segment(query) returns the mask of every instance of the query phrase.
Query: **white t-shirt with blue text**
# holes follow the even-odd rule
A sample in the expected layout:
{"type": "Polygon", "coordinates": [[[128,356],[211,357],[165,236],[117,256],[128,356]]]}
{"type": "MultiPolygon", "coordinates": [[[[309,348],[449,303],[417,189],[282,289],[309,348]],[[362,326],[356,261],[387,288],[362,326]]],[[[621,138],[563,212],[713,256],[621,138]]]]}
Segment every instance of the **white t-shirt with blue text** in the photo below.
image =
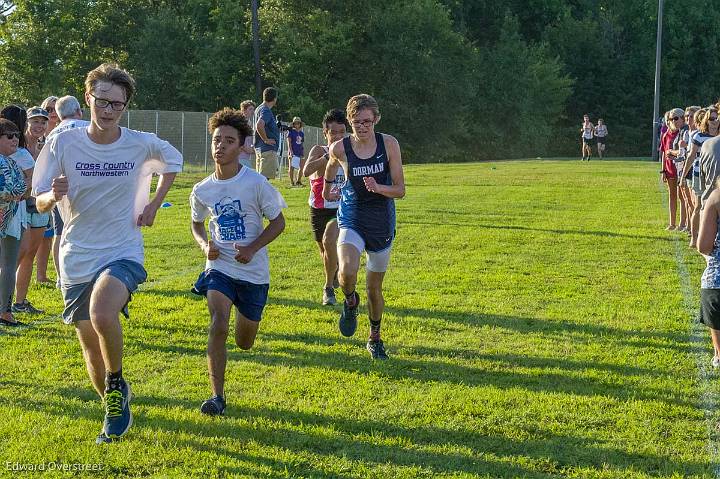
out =
{"type": "Polygon", "coordinates": [[[69,193],[57,204],[65,224],[60,245],[60,264],[62,285],[73,285],[90,281],[103,266],[118,260],[130,260],[144,264],[143,238],[137,219],[149,201],[152,174],[176,173],[182,170],[183,157],[178,150],[154,134],[122,128],[120,138],[111,144],[97,144],[90,140],[86,126],[67,130],[51,139],[42,150],[37,160],[33,180],[33,195],[37,196],[51,190],[52,179],[64,174],[68,179],[69,193]]]}

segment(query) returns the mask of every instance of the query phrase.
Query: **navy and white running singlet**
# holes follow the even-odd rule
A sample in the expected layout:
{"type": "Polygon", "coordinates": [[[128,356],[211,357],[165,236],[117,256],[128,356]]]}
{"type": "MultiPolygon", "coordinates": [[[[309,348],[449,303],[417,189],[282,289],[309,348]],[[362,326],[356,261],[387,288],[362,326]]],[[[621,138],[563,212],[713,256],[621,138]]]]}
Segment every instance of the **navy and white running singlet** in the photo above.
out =
{"type": "Polygon", "coordinates": [[[354,154],[349,136],[343,139],[343,144],[347,161],[346,180],[341,189],[341,198],[337,217],[339,228],[351,229],[360,235],[365,242],[367,251],[374,252],[382,251],[391,245],[395,232],[395,205],[393,199],[367,190],[363,181],[363,177],[373,177],[378,184],[387,185],[392,185],[389,162],[385,148],[383,137],[380,133],[374,133],[377,145],[374,155],[367,159],[359,158],[354,154]]]}

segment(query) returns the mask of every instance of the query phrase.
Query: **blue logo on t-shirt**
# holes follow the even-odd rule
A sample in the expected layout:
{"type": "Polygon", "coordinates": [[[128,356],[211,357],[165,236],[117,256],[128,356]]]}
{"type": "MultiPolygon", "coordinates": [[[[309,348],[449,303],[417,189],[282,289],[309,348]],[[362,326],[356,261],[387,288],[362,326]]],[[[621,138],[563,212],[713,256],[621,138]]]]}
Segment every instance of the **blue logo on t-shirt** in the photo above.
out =
{"type": "Polygon", "coordinates": [[[244,222],[244,218],[246,214],[242,212],[241,204],[239,200],[234,200],[230,197],[224,197],[219,202],[214,205],[214,209],[217,216],[218,233],[220,241],[236,241],[246,239],[246,234],[244,222]]]}

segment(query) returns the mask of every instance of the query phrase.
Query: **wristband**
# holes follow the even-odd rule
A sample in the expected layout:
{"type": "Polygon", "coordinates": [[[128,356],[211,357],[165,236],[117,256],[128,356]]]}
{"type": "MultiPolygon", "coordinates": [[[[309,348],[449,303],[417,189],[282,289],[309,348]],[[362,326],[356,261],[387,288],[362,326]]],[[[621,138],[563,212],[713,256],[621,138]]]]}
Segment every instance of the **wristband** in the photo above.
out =
{"type": "Polygon", "coordinates": [[[324,178],[325,182],[325,183],[332,184],[336,181],[333,180],[329,180],[326,178],[324,178]]]}

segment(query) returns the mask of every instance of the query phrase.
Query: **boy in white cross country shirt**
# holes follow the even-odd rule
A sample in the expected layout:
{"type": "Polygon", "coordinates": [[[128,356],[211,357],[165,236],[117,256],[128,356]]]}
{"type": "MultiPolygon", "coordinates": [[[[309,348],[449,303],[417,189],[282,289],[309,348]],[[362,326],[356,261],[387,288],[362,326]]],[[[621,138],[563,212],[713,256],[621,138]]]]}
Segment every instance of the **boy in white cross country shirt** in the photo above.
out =
{"type": "Polygon", "coordinates": [[[104,64],[89,72],[85,82],[85,100],[91,110],[90,126],[72,129],[54,137],[43,149],[38,159],[33,178],[33,191],[39,212],[48,212],[57,204],[65,223],[60,248],[60,272],[65,308],[63,314],[64,321],[75,326],[90,377],[97,392],[104,400],[106,411],[103,429],[95,442],[102,443],[111,442],[126,433],[132,423],[130,408],[131,391],[122,374],[123,330],[119,318],[120,311],[128,317],[127,307],[132,294],[145,279],[143,238],[139,227],[152,225],[157,212],[177,173],[182,170],[182,156],[176,149],[153,134],[136,131],[119,126],[122,114],[135,91],[135,82],[129,73],[112,64],[104,64]],[[160,174],[154,198],[149,201],[152,174],[160,174]]]}

